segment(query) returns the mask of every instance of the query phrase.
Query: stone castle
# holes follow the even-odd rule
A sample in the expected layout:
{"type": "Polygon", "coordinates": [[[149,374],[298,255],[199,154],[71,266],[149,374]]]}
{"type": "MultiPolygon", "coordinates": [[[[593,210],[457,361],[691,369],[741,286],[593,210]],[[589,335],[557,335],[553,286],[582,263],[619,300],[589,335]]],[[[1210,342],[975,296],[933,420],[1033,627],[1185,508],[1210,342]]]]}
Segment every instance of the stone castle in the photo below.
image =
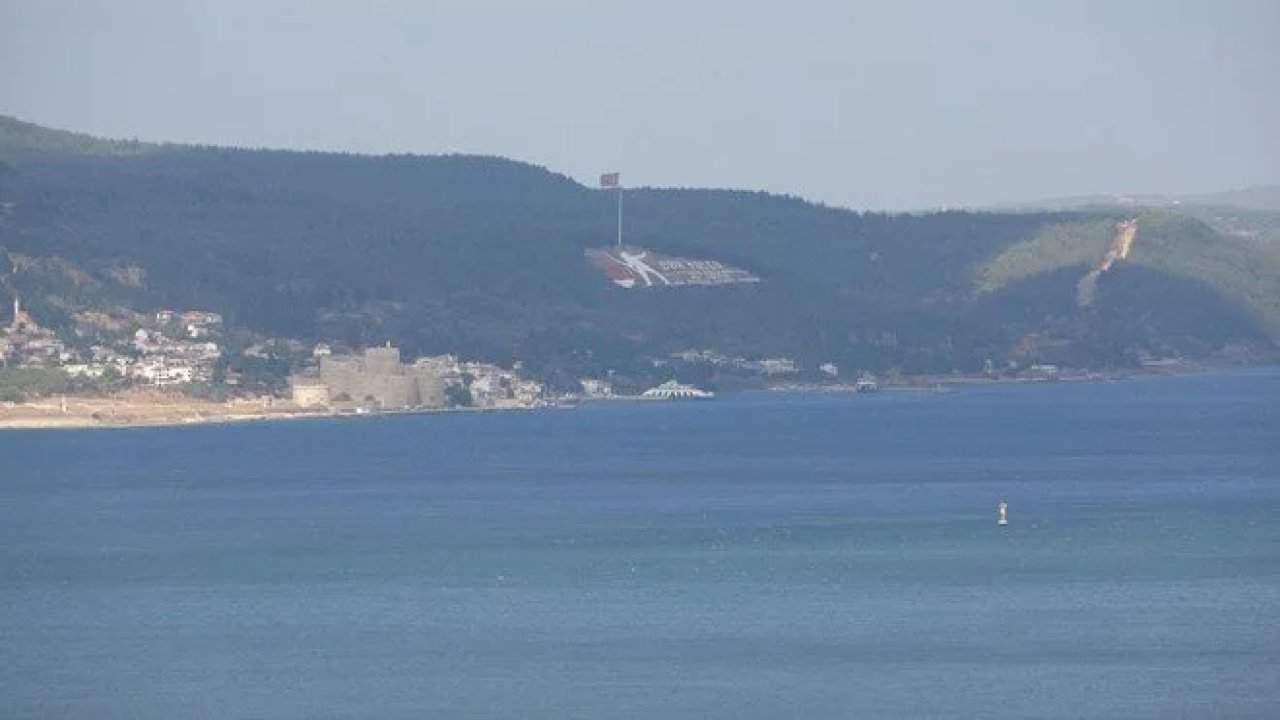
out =
{"type": "Polygon", "coordinates": [[[425,358],[411,365],[402,363],[399,348],[388,346],[368,348],[360,355],[326,355],[319,358],[318,374],[296,375],[290,378],[295,403],[301,406],[320,406],[348,402],[363,405],[375,405],[383,409],[399,409],[417,407],[444,407],[446,402],[445,389],[457,373],[448,363],[436,358],[425,358]]]}

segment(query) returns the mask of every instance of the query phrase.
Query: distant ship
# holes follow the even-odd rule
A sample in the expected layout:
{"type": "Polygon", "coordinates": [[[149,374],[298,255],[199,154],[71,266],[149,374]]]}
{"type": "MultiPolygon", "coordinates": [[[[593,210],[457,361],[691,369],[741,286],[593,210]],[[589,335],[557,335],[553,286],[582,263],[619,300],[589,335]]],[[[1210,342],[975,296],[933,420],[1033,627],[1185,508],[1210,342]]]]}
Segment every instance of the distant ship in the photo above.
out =
{"type": "Polygon", "coordinates": [[[695,399],[702,400],[714,398],[714,393],[689,385],[679,383],[674,380],[670,380],[658,386],[645,391],[641,397],[648,399],[679,400],[690,400],[695,399]]]}
{"type": "Polygon", "coordinates": [[[997,505],[997,524],[1001,526],[1005,526],[1009,524],[1008,517],[1008,503],[1004,500],[1000,500],[997,505]]]}

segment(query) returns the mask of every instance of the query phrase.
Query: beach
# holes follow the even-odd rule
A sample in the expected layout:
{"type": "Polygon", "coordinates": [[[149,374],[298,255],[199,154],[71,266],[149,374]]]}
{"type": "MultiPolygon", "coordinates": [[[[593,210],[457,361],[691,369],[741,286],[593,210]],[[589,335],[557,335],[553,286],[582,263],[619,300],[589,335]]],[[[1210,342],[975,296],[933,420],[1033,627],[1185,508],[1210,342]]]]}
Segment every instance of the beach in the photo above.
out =
{"type": "Polygon", "coordinates": [[[153,391],[134,391],[113,396],[99,397],[68,396],[45,398],[28,402],[0,404],[0,429],[79,428],[175,425],[326,416],[336,414],[326,409],[301,408],[288,401],[269,397],[216,401],[153,391]]]}

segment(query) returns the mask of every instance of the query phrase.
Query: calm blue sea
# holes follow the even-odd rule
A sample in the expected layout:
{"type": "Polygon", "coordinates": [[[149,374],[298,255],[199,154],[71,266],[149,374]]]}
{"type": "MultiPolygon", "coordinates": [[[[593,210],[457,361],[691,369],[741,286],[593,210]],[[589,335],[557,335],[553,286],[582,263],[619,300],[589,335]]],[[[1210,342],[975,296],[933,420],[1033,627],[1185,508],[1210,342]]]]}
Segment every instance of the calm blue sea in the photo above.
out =
{"type": "Polygon", "coordinates": [[[0,718],[592,718],[1280,718],[1280,370],[1263,370],[1085,384],[989,386],[857,396],[751,394],[703,403],[599,404],[568,411],[408,416],[175,428],[0,432],[0,718]],[[995,526],[995,503],[1009,500],[1011,526],[995,526]]]}

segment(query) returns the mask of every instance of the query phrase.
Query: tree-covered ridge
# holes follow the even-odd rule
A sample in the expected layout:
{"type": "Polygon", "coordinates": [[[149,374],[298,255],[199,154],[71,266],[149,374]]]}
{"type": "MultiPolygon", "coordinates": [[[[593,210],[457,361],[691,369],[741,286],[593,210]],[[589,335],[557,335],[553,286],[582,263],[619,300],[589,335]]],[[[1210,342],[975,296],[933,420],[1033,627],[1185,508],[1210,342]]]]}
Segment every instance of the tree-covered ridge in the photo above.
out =
{"type": "Polygon", "coordinates": [[[1141,214],[1141,240],[1135,245],[1133,261],[1144,266],[1201,282],[1245,308],[1257,318],[1273,341],[1280,342],[1280,245],[1217,234],[1201,222],[1177,215],[1155,212],[1141,214]]]}
{"type": "Polygon", "coordinates": [[[131,140],[108,140],[85,134],[50,129],[0,114],[0,155],[16,153],[59,153],[64,154],[120,156],[153,152],[159,149],[159,145],[131,140]]]}
{"type": "MultiPolygon", "coordinates": [[[[1274,341],[1280,341],[1280,246],[1272,243],[1218,234],[1202,222],[1177,212],[1146,209],[1128,216],[1136,219],[1137,233],[1128,262],[1194,281],[1237,304],[1256,318],[1260,326],[1274,341]]],[[[1027,240],[1012,245],[979,268],[974,281],[981,292],[993,292],[1022,279],[1066,268],[1077,268],[1082,273],[1104,257],[1122,214],[1113,209],[1113,216],[1094,219],[1085,219],[1049,225],[1027,240]]]]}
{"type": "Polygon", "coordinates": [[[1280,210],[1263,210],[1211,205],[1199,205],[1180,208],[1183,214],[1199,219],[1218,233],[1232,237],[1267,242],[1280,246],[1280,210]]]}
{"type": "MultiPolygon", "coordinates": [[[[919,214],[860,213],[763,193],[688,189],[626,190],[626,242],[671,255],[717,259],[762,277],[760,285],[643,292],[617,289],[584,261],[583,250],[613,242],[615,197],[539,167],[499,158],[468,156],[370,156],[160,145],[145,153],[66,152],[43,132],[24,130],[0,145],[0,247],[27,258],[60,258],[97,284],[71,282],[68,272],[18,274],[34,311],[69,317],[86,304],[102,303],[151,310],[162,307],[209,308],[224,314],[229,324],[280,337],[333,340],[357,346],[395,340],[410,354],[450,352],[497,362],[521,361],[543,374],[569,377],[610,371],[662,373],[649,362],[676,351],[702,347],[745,357],[788,356],[811,368],[828,361],[849,369],[914,372],[980,369],[986,360],[1033,359],[1050,345],[1064,362],[1084,365],[1129,362],[1141,352],[1209,352],[1233,340],[1256,342],[1258,334],[1216,305],[1240,264],[1218,244],[1190,253],[1173,241],[1133,284],[1106,283],[1088,319],[1069,300],[1078,272],[1059,269],[1096,263],[1119,216],[1112,212],[950,212],[919,214]],[[1164,342],[1169,333],[1202,337],[1192,344],[1164,342]],[[1125,323],[1103,323],[1109,312],[1125,323]]],[[[1251,307],[1265,305],[1265,281],[1228,297],[1251,307]]]]}

